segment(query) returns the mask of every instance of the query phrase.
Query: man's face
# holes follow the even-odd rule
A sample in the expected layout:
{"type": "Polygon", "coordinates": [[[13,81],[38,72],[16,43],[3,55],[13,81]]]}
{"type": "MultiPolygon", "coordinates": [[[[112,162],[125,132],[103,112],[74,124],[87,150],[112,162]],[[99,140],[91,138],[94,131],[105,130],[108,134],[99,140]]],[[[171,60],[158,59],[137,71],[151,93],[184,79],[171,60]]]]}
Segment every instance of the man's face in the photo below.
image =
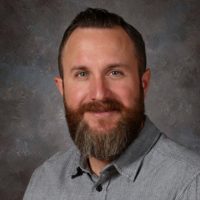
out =
{"type": "Polygon", "coordinates": [[[68,123],[72,138],[76,140],[76,131],[80,136],[80,131],[90,135],[90,137],[106,137],[110,134],[116,135],[119,128],[124,125],[131,126],[132,123],[136,123],[136,128],[130,128],[131,130],[138,129],[142,122],[144,114],[144,94],[145,94],[149,79],[149,71],[146,71],[142,77],[139,76],[139,70],[135,50],[132,41],[127,34],[122,28],[117,27],[115,28],[77,28],[70,36],[63,50],[62,55],[63,72],[64,76],[63,80],[57,78],[56,81],[59,89],[64,97],[68,123]]]}

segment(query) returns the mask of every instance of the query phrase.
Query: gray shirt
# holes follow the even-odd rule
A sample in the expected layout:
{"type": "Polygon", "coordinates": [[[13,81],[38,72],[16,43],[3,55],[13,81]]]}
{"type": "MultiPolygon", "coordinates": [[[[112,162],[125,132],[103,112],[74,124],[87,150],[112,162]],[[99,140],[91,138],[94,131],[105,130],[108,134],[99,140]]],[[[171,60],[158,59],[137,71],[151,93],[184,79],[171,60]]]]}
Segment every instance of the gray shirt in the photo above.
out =
{"type": "Polygon", "coordinates": [[[78,150],[73,146],[65,152],[58,153],[47,161],[33,173],[31,180],[24,196],[24,200],[200,200],[200,158],[192,152],[174,142],[159,131],[151,121],[147,117],[144,127],[137,138],[126,150],[119,158],[107,166],[102,171],[100,176],[98,177],[91,173],[87,166],[87,162],[81,157],[78,150]]]}

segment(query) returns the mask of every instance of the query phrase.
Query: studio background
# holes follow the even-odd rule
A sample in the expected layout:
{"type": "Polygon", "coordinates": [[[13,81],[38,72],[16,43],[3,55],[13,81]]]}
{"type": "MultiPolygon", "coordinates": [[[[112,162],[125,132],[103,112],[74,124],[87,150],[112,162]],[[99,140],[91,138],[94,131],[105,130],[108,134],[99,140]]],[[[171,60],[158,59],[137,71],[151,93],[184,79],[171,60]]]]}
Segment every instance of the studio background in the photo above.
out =
{"type": "Polygon", "coordinates": [[[67,149],[70,144],[67,128],[65,121],[62,100],[53,82],[53,78],[57,73],[57,57],[58,47],[65,29],[78,12],[88,7],[95,7],[104,8],[117,13],[134,26],[142,33],[146,44],[148,63],[152,71],[152,78],[149,92],[146,102],[146,112],[159,128],[170,137],[200,154],[200,68],[199,64],[200,46],[200,0],[126,0],[122,1],[116,0],[58,0],[54,1],[42,0],[2,0],[0,4],[0,200],[21,200],[33,170],[57,151],[67,149]]]}

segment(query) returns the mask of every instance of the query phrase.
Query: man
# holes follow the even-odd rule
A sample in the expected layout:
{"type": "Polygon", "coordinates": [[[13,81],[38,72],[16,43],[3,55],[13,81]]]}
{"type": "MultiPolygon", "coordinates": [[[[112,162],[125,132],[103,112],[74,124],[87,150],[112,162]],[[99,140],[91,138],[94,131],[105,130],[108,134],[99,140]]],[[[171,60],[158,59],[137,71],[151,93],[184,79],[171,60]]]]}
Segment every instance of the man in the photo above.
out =
{"type": "Polygon", "coordinates": [[[60,76],[55,78],[55,82],[63,98],[69,130],[75,145],[65,152],[59,153],[52,157],[34,172],[23,200],[95,200],[99,199],[122,200],[200,200],[200,161],[198,156],[175,143],[161,133],[144,113],[144,99],[150,82],[150,70],[146,68],[145,46],[141,34],[134,28],[117,15],[104,10],[90,8],[78,14],[66,31],[60,46],[58,59],[60,76]]]}

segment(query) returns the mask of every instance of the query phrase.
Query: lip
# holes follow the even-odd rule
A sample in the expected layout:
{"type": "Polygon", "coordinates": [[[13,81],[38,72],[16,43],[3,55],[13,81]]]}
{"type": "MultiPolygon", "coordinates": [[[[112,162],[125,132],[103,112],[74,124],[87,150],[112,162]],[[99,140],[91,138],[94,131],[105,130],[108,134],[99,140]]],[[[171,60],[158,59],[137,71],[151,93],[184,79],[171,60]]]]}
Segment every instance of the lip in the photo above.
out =
{"type": "Polygon", "coordinates": [[[105,117],[110,117],[112,115],[118,113],[115,111],[107,111],[103,112],[88,112],[88,114],[90,114],[96,117],[100,117],[98,118],[105,117]]]}

